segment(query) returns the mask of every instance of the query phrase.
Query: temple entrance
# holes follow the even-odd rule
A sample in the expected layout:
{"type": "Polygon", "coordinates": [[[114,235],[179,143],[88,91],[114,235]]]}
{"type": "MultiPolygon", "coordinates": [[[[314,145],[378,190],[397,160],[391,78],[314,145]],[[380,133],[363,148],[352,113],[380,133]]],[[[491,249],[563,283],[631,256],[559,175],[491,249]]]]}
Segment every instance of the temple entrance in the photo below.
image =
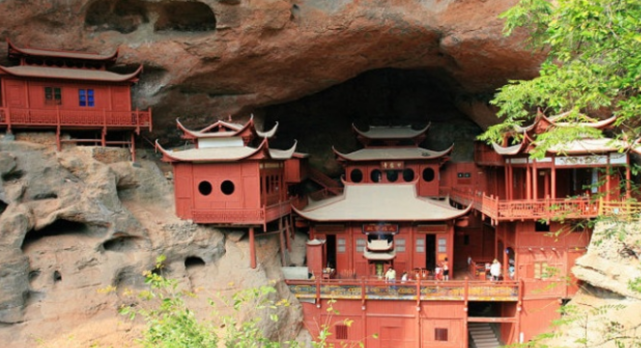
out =
{"type": "Polygon", "coordinates": [[[334,235],[328,235],[326,236],[326,240],[327,260],[326,258],[327,263],[326,267],[333,268],[337,268],[336,259],[336,236],[334,235]]]}
{"type": "Polygon", "coordinates": [[[426,247],[425,251],[426,259],[425,268],[431,272],[433,272],[436,267],[437,262],[436,259],[436,234],[426,234],[426,247]]]}

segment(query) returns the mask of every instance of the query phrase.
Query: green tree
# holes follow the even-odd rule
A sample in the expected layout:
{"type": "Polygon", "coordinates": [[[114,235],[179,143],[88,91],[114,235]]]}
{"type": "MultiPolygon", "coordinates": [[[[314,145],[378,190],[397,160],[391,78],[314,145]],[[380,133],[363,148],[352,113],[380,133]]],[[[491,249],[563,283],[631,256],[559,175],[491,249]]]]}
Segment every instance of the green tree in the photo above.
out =
{"type": "MultiPolygon", "coordinates": [[[[147,326],[138,342],[145,348],[207,348],[224,346],[230,348],[296,348],[301,346],[298,342],[274,340],[265,336],[259,325],[263,314],[274,322],[279,320],[275,310],[282,307],[289,307],[289,302],[284,299],[274,301],[272,295],[277,292],[273,286],[263,286],[241,290],[229,298],[220,297],[209,301],[214,313],[210,321],[199,320],[185,301],[185,297],[192,297],[197,295],[180,289],[177,280],[164,277],[162,273],[165,256],[157,257],[155,270],[145,272],[145,282],[149,288],[136,293],[130,293],[137,298],[132,305],[120,307],[120,313],[133,320],[137,317],[142,317],[147,326]],[[231,309],[231,314],[223,314],[218,309],[221,302],[225,309],[231,309]],[[241,313],[255,313],[249,318],[241,319],[241,313]]],[[[328,321],[319,326],[319,335],[313,344],[313,348],[333,348],[333,344],[327,342],[331,335],[330,328],[335,324],[331,320],[332,315],[337,314],[330,301],[328,321]]],[[[340,322],[349,327],[353,321],[346,319],[340,322]]],[[[113,292],[116,288],[110,287],[101,292],[113,292]]],[[[351,347],[355,345],[341,343],[340,347],[351,347]]],[[[363,347],[362,341],[355,346],[363,347]]]]}
{"type": "MultiPolygon", "coordinates": [[[[575,122],[581,119],[581,113],[602,115],[611,113],[617,116],[618,138],[631,142],[641,137],[641,53],[641,0],[523,0],[500,16],[505,22],[505,32],[508,36],[516,30],[528,30],[531,34],[528,43],[532,49],[547,53],[547,58],[540,67],[540,75],[534,79],[511,81],[500,89],[491,103],[498,107],[498,116],[502,118],[502,123],[489,128],[480,138],[489,141],[500,141],[503,135],[515,125],[527,125],[534,116],[537,107],[550,116],[568,112],[565,122],[575,122]]],[[[535,156],[543,156],[549,147],[586,136],[600,137],[599,131],[574,127],[555,127],[540,140],[535,156]]]]}

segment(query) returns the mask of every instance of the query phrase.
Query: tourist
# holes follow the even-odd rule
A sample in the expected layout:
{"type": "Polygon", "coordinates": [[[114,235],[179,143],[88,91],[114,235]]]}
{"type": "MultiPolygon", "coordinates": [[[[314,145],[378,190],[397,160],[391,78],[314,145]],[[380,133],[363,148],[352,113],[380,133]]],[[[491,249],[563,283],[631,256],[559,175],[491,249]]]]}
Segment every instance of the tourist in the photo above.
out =
{"type": "Polygon", "coordinates": [[[391,283],[395,283],[396,279],[396,271],[390,266],[385,275],[385,278],[387,282],[391,283]]]}
{"type": "Polygon", "coordinates": [[[408,280],[408,274],[405,270],[402,274],[401,281],[403,283],[407,282],[408,280]]]}
{"type": "Polygon", "coordinates": [[[442,274],[442,268],[439,266],[438,265],[435,269],[434,273],[435,277],[434,275],[435,280],[442,280],[443,275],[442,274]]]}
{"type": "Polygon", "coordinates": [[[443,272],[443,277],[445,281],[448,281],[449,279],[449,270],[448,259],[447,257],[443,260],[442,264],[443,272]]]}
{"type": "Polygon", "coordinates": [[[492,265],[490,266],[490,270],[491,278],[493,281],[497,281],[500,279],[501,273],[501,263],[496,259],[494,259],[492,265]]]}

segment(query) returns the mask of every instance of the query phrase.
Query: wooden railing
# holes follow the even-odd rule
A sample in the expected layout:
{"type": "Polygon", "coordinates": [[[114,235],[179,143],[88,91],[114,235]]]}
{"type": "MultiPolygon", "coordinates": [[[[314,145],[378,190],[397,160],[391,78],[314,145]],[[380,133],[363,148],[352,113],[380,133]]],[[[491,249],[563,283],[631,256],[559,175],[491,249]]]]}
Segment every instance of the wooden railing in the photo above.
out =
{"type": "Polygon", "coordinates": [[[467,205],[472,204],[473,208],[494,221],[508,221],[528,219],[578,218],[592,218],[598,216],[600,203],[589,197],[577,197],[561,199],[514,200],[501,200],[497,197],[492,196],[488,196],[481,192],[475,191],[458,189],[454,187],[450,190],[451,199],[463,205],[467,205]]]}
{"type": "Polygon", "coordinates": [[[84,110],[42,109],[0,107],[0,126],[17,127],[43,127],[47,126],[54,127],[58,126],[65,127],[96,127],[138,129],[145,127],[151,131],[152,127],[152,119],[151,110],[143,111],[136,110],[128,111],[84,110]]]}
{"type": "Polygon", "coordinates": [[[599,203],[599,210],[598,214],[602,216],[610,216],[615,217],[619,219],[632,220],[641,220],[641,202],[636,201],[631,199],[619,201],[606,201],[602,198],[599,203]]]}
{"type": "Polygon", "coordinates": [[[388,283],[381,280],[374,280],[365,278],[358,280],[348,280],[322,279],[320,277],[314,280],[286,280],[290,290],[297,298],[306,299],[314,299],[318,301],[322,299],[357,299],[362,301],[371,300],[390,300],[431,301],[519,301],[522,292],[520,291],[521,283],[514,281],[491,282],[487,281],[435,281],[415,280],[404,282],[388,283]]]}

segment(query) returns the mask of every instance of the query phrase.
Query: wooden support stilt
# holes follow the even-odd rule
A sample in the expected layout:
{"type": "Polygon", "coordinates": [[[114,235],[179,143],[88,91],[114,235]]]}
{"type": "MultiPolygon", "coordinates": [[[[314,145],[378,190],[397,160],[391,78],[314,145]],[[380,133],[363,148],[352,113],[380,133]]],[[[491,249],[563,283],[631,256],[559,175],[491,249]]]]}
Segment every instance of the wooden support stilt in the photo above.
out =
{"type": "Polygon", "coordinates": [[[249,233],[250,261],[250,268],[255,269],[257,265],[256,264],[256,257],[255,240],[254,227],[250,227],[249,229],[249,233]]]}
{"type": "Polygon", "coordinates": [[[280,243],[281,257],[281,264],[284,268],[286,265],[286,258],[285,237],[285,231],[283,227],[283,221],[281,216],[278,221],[278,227],[280,243]]]}
{"type": "Polygon", "coordinates": [[[131,142],[130,144],[131,148],[131,152],[132,162],[135,162],[136,160],[135,140],[135,135],[132,131],[131,134],[131,142]]]}
{"type": "Polygon", "coordinates": [[[286,244],[288,252],[291,252],[292,250],[291,241],[290,241],[292,233],[290,232],[290,228],[294,227],[290,225],[290,221],[289,217],[285,217],[285,228],[286,244]]]}

